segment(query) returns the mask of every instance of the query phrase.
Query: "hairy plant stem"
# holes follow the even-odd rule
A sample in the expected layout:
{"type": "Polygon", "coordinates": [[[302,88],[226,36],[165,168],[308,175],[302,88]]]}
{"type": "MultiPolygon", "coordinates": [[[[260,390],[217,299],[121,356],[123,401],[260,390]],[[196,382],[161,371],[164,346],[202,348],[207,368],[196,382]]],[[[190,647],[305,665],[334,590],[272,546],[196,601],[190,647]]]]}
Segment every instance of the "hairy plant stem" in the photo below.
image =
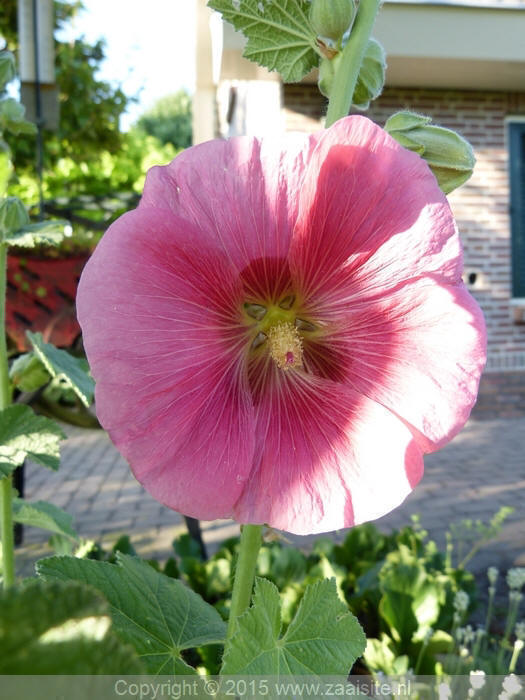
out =
{"type": "Polygon", "coordinates": [[[326,128],[330,126],[337,120],[348,115],[362,62],[380,4],[380,0],[360,0],[355,20],[351,30],[349,39],[341,54],[341,60],[336,71],[330,96],[325,124],[326,128]]]}
{"type": "MultiPolygon", "coordinates": [[[[2,550],[2,564],[4,589],[13,584],[15,579],[14,574],[14,542],[12,512],[12,476],[1,478],[0,487],[1,530],[2,550]]],[[[7,351],[5,332],[6,277],[7,271],[7,248],[6,244],[0,244],[0,410],[7,408],[11,401],[10,383],[8,374],[7,351]]]]}
{"type": "Polygon", "coordinates": [[[7,360],[7,350],[5,330],[5,314],[6,296],[7,274],[7,245],[0,243],[0,410],[7,408],[11,401],[11,395],[8,365],[7,360]]]}
{"type": "Polygon", "coordinates": [[[7,588],[15,583],[14,551],[14,538],[12,514],[12,477],[8,476],[3,478],[0,483],[1,521],[2,553],[2,562],[3,584],[4,588],[7,588]]]}
{"type": "Polygon", "coordinates": [[[254,582],[256,562],[262,539],[262,525],[248,525],[242,527],[239,556],[236,567],[232,595],[232,599],[227,634],[227,640],[229,640],[234,636],[235,620],[249,607],[254,582]]]}

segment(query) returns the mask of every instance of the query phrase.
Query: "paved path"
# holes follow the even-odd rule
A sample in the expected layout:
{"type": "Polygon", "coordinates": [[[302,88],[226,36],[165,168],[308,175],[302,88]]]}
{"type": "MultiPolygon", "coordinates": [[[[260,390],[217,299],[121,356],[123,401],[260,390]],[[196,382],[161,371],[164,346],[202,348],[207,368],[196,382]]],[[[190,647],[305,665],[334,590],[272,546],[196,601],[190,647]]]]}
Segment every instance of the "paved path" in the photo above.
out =
{"type": "MultiPolygon", "coordinates": [[[[421,514],[421,523],[443,548],[445,531],[451,523],[467,518],[487,520],[502,506],[511,506],[516,509],[506,522],[499,537],[481,550],[472,560],[470,570],[479,571],[492,564],[504,569],[514,565],[525,565],[525,418],[484,421],[471,420],[462,433],[444,449],[425,458],[425,476],[417,488],[397,510],[375,523],[385,532],[410,523],[410,515],[421,514]]],[[[28,500],[48,500],[71,513],[78,533],[84,538],[97,538],[110,545],[123,533],[129,533],[136,548],[141,555],[166,559],[170,554],[170,543],[177,534],[185,530],[182,518],[176,513],[158,504],[135,480],[125,462],[102,431],[66,427],[69,437],[62,449],[62,463],[58,474],[33,464],[28,466],[26,474],[26,496],[28,500]]],[[[18,551],[17,573],[30,574],[34,560],[51,552],[46,544],[48,535],[40,530],[26,528],[24,544],[18,551]]],[[[211,551],[225,538],[238,533],[238,526],[229,520],[203,523],[205,541],[211,551]]],[[[310,538],[292,537],[295,544],[308,547],[310,538]]],[[[346,531],[339,531],[335,536],[340,540],[346,531]]]]}

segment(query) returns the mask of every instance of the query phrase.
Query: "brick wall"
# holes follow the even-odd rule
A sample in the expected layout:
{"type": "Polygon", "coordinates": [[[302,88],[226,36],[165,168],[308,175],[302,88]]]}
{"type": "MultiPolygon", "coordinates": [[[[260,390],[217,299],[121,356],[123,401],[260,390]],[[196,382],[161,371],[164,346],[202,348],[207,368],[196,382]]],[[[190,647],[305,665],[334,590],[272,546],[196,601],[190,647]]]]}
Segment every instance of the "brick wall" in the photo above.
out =
{"type": "MultiPolygon", "coordinates": [[[[516,323],[510,303],[511,289],[509,197],[506,119],[513,116],[525,117],[525,93],[457,91],[388,88],[367,113],[373,120],[382,125],[388,116],[401,109],[410,109],[432,117],[435,123],[457,130],[471,142],[476,154],[477,162],[473,177],[463,186],[450,195],[449,200],[458,224],[465,251],[465,280],[484,311],[488,330],[489,359],[480,397],[479,412],[489,416],[488,402],[495,402],[496,389],[509,393],[512,386],[516,387],[514,397],[505,410],[516,413],[525,413],[525,380],[515,378],[525,374],[525,324],[516,323]],[[521,396],[519,400],[515,398],[516,392],[521,396]]],[[[284,112],[288,129],[312,131],[320,128],[327,103],[319,94],[315,85],[284,85],[284,112]]]]}
{"type": "Polygon", "coordinates": [[[472,415],[479,419],[489,419],[497,417],[516,417],[525,415],[525,372],[510,371],[512,372],[488,372],[483,375],[477,402],[472,415]]]}

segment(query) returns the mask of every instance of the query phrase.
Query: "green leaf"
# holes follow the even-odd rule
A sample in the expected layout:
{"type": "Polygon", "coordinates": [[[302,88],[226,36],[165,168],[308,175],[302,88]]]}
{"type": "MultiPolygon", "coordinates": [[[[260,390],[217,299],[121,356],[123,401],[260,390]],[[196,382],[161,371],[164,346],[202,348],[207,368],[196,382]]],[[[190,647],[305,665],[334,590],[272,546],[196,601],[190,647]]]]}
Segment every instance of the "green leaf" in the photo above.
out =
{"type": "Polygon", "coordinates": [[[60,427],[53,421],[45,417],[36,415],[28,405],[12,405],[0,412],[0,476],[7,476],[27,458],[55,470],[59,468],[59,442],[66,437],[60,427]]]}
{"type": "Polygon", "coordinates": [[[357,658],[363,653],[366,643],[366,638],[357,620],[338,598],[334,580],[324,580],[307,587],[296,614],[283,637],[280,637],[281,627],[281,612],[279,591],[273,584],[265,579],[256,578],[253,606],[236,620],[236,632],[227,644],[221,673],[225,675],[241,674],[286,675],[346,675],[357,658]]]}
{"type": "Polygon", "coordinates": [[[37,562],[37,572],[46,579],[76,580],[91,584],[102,592],[109,601],[115,630],[123,640],[133,645],[149,673],[161,674],[190,674],[196,672],[183,661],[180,655],[182,650],[206,644],[223,642],[226,632],[226,627],[217,611],[179,581],[157,572],[143,560],[118,553],[116,565],[104,562],[66,557],[53,557],[37,562]]]}
{"type": "Polygon", "coordinates": [[[172,545],[176,554],[181,558],[191,557],[199,559],[201,558],[201,551],[198,542],[187,533],[185,533],[173,540],[172,545]]]}
{"type": "Polygon", "coordinates": [[[353,105],[359,109],[364,110],[368,109],[371,101],[376,99],[382,92],[385,80],[386,62],[386,54],[381,44],[372,38],[368,42],[356,85],[352,99],[353,105]]]}
{"type": "Polygon", "coordinates": [[[0,198],[4,195],[7,189],[7,185],[11,176],[13,169],[8,148],[4,148],[5,143],[0,138],[0,198]]]}
{"type": "Polygon", "coordinates": [[[230,22],[236,30],[241,31],[248,40],[243,54],[246,58],[281,74],[283,82],[298,82],[309,72],[318,65],[319,59],[315,32],[311,26],[308,18],[310,3],[306,0],[281,0],[277,2],[270,0],[209,0],[208,6],[222,14],[224,19],[230,22]]]}
{"type": "Polygon", "coordinates": [[[15,135],[36,133],[36,126],[25,119],[25,107],[13,98],[5,98],[0,101],[0,128],[9,131],[15,135]]]}
{"type": "Polygon", "coordinates": [[[83,367],[82,360],[71,355],[64,350],[59,349],[52,345],[44,342],[41,334],[27,331],[26,335],[32,346],[35,353],[51,376],[63,379],[66,383],[71,388],[84,404],[87,408],[92,403],[94,391],[94,381],[85,371],[83,367]]]}
{"type": "Polygon", "coordinates": [[[413,599],[409,594],[391,590],[386,590],[381,600],[379,606],[379,613],[389,626],[392,638],[397,642],[407,645],[410,641],[418,626],[417,620],[412,608],[413,599]]]}
{"type": "Polygon", "coordinates": [[[63,535],[55,534],[50,537],[48,541],[48,545],[52,548],[55,554],[73,556],[75,551],[75,545],[78,544],[69,537],[63,535]]]}
{"type": "Polygon", "coordinates": [[[379,607],[380,614],[390,627],[392,637],[403,644],[407,644],[413,639],[421,639],[430,626],[434,624],[439,616],[440,606],[440,598],[444,599],[444,593],[430,577],[420,559],[405,544],[400,544],[398,551],[392,552],[387,556],[386,562],[380,573],[380,584],[383,595],[379,607]]]}
{"type": "Polygon", "coordinates": [[[70,223],[64,220],[52,220],[25,225],[18,230],[6,236],[4,240],[7,244],[20,247],[33,248],[38,245],[59,245],[65,236],[64,229],[70,223]]]}
{"type": "Polygon", "coordinates": [[[15,76],[15,60],[14,56],[11,52],[7,51],[0,51],[0,91],[3,90],[4,86],[12,80],[15,76]]]}
{"type": "Polygon", "coordinates": [[[397,656],[393,650],[393,642],[387,635],[383,633],[380,639],[368,638],[366,648],[363,656],[369,670],[376,673],[381,672],[387,675],[396,675],[408,672],[409,660],[407,655],[397,656]]]}
{"type": "Polygon", "coordinates": [[[59,534],[67,536],[74,539],[79,539],[72,525],[72,516],[60,508],[50,503],[42,501],[32,502],[28,502],[23,499],[15,498],[13,501],[13,519],[16,522],[50,531],[59,534]]]}
{"type": "Polygon", "coordinates": [[[0,674],[72,674],[125,674],[140,673],[142,669],[131,648],[123,645],[110,628],[111,623],[107,604],[100,594],[89,587],[73,582],[64,583],[55,581],[46,583],[34,580],[22,587],[12,587],[0,593],[0,674]]]}
{"type": "Polygon", "coordinates": [[[37,390],[49,382],[50,376],[40,360],[35,355],[33,351],[22,355],[15,359],[10,368],[9,376],[14,386],[23,392],[32,392],[37,390]]]}

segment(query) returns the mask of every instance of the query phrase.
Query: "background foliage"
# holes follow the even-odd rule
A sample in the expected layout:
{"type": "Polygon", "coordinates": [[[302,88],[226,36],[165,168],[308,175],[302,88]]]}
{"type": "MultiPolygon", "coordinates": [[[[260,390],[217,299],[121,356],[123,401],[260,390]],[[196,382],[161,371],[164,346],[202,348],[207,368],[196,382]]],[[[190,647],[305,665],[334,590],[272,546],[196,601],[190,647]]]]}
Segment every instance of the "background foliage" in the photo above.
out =
{"type": "MultiPolygon", "coordinates": [[[[63,206],[74,197],[101,197],[120,192],[141,192],[145,173],[153,164],[169,162],[179,149],[191,143],[191,103],[188,94],[178,93],[161,101],[145,114],[140,126],[123,133],[119,127],[120,118],[134,98],[126,95],[119,86],[100,79],[98,74],[105,57],[105,45],[101,40],[91,45],[82,38],[70,42],[56,41],[56,77],[60,107],[60,122],[57,132],[44,130],[44,174],[42,186],[44,199],[63,206]]],[[[38,183],[35,175],[36,139],[33,134],[6,137],[10,147],[16,173],[10,183],[10,194],[20,197],[28,207],[38,200],[38,183]]],[[[5,0],[0,8],[0,42],[16,53],[18,48],[16,0],[5,0]]],[[[82,7],[80,0],[55,3],[55,30],[65,29],[82,7]]],[[[106,212],[95,204],[80,210],[79,214],[95,221],[108,217],[106,212]]],[[[93,245],[97,237],[84,226],[76,225],[74,231],[83,244],[93,245]]]]}

